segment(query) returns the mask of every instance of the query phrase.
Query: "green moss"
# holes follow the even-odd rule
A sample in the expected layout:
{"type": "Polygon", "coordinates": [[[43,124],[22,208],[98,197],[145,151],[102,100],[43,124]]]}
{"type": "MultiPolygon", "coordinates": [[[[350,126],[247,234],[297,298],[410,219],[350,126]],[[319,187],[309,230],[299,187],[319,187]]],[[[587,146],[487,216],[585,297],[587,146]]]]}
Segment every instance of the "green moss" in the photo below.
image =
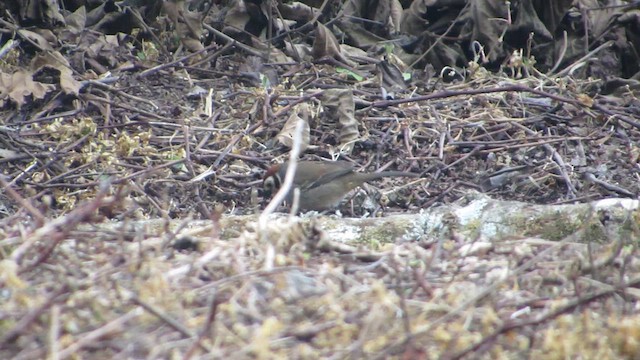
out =
{"type": "Polygon", "coordinates": [[[576,219],[570,219],[566,213],[558,212],[550,212],[550,213],[533,218],[529,217],[516,218],[513,225],[514,225],[523,230],[523,235],[530,236],[539,236],[546,239],[553,240],[560,240],[573,233],[581,227],[583,221],[576,219]]]}

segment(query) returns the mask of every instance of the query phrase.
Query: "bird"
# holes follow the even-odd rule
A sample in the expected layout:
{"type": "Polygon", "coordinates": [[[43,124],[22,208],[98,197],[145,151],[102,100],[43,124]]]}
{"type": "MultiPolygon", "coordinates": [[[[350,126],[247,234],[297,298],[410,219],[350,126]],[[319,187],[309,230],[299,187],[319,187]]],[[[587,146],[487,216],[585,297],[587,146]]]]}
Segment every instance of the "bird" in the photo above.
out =
{"type": "MultiPolygon", "coordinates": [[[[374,173],[364,173],[358,172],[348,163],[341,161],[332,162],[320,161],[298,161],[292,187],[286,197],[286,201],[291,205],[293,198],[293,189],[298,188],[300,192],[299,201],[299,211],[310,211],[314,210],[319,212],[332,209],[338,206],[347,193],[366,182],[387,177],[418,177],[419,175],[414,173],[398,171],[386,171],[374,173]]],[[[263,188],[265,197],[269,197],[279,189],[284,180],[288,166],[288,162],[274,165],[267,170],[263,177],[263,188]]]]}

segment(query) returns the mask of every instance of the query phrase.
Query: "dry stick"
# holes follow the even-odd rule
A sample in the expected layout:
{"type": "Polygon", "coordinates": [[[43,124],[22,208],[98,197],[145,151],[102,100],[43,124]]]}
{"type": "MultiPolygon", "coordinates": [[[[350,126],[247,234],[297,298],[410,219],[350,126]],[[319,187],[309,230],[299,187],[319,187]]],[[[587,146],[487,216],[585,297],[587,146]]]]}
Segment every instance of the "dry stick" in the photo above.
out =
{"type": "Polygon", "coordinates": [[[298,159],[301,149],[302,137],[302,133],[304,126],[304,120],[298,119],[294,132],[292,148],[291,148],[288,165],[285,177],[281,186],[260,216],[258,220],[260,235],[262,238],[266,237],[266,227],[269,217],[275,210],[285,199],[292,187],[298,159]]]}
{"type": "MultiPolygon", "coordinates": [[[[571,198],[575,198],[576,196],[577,190],[573,184],[569,176],[565,170],[567,166],[560,155],[551,145],[547,144],[543,144],[543,146],[548,152],[552,154],[553,160],[557,163],[560,173],[566,184],[568,193],[567,195],[571,198]]],[[[516,122],[515,121],[514,125],[521,128],[525,132],[530,135],[535,135],[536,132],[516,122]]]]}
{"type": "MultiPolygon", "coordinates": [[[[208,144],[211,137],[213,131],[218,131],[214,128],[216,120],[221,116],[222,112],[219,108],[218,110],[214,111],[212,115],[208,118],[211,123],[211,130],[206,130],[203,137],[199,142],[194,150],[194,153],[198,154],[202,151],[204,146],[208,144]]],[[[207,102],[209,102],[211,98],[211,94],[207,98],[207,102]]],[[[194,126],[192,129],[197,130],[194,126]]],[[[196,155],[199,156],[201,155],[196,155]]]]}
{"type": "Polygon", "coordinates": [[[224,46],[213,53],[208,55],[197,61],[193,62],[188,65],[179,65],[180,68],[188,70],[203,70],[197,66],[207,63],[212,63],[219,57],[233,47],[233,43],[228,43],[224,45],[224,46]]]}
{"type": "MultiPolygon", "coordinates": [[[[176,160],[139,171],[124,177],[113,180],[111,184],[120,184],[124,183],[129,180],[151,172],[159,170],[163,168],[170,167],[183,163],[186,159],[180,159],[176,160]]],[[[44,188],[60,187],[61,186],[72,188],[85,188],[100,185],[102,181],[95,181],[90,183],[80,184],[74,184],[60,183],[44,185],[39,185],[39,187],[44,188]]]]}
{"type": "Polygon", "coordinates": [[[594,55],[602,50],[611,46],[614,44],[614,40],[609,40],[596,48],[579,59],[573,62],[572,64],[556,74],[555,77],[562,77],[569,74],[571,72],[580,64],[585,61],[593,57],[594,55]]]}
{"type": "MultiPolygon", "coordinates": [[[[88,101],[93,101],[105,103],[113,107],[119,108],[130,111],[134,113],[141,114],[153,119],[158,119],[164,121],[170,122],[176,120],[174,119],[168,118],[158,115],[155,113],[143,110],[138,107],[134,107],[126,104],[116,102],[109,100],[90,94],[83,94],[83,97],[86,97],[88,101]]],[[[101,129],[109,128],[109,126],[102,126],[101,129]]]]}
{"type": "MultiPolygon", "coordinates": [[[[237,281],[244,280],[245,278],[254,277],[252,276],[261,277],[268,276],[290,271],[309,272],[309,268],[305,268],[300,266],[292,266],[285,266],[272,269],[268,270],[252,270],[237,274],[229,276],[213,282],[209,283],[198,288],[198,292],[206,291],[208,292],[212,289],[219,289],[223,285],[237,281]]],[[[209,258],[215,257],[214,255],[209,258]]],[[[185,273],[188,269],[185,269],[185,273]]],[[[187,268],[187,266],[182,267],[187,268]]]]}
{"type": "Polygon", "coordinates": [[[46,311],[53,305],[66,299],[66,296],[62,298],[59,297],[69,290],[69,286],[65,284],[59,289],[58,289],[49,295],[45,301],[39,306],[37,308],[33,308],[16,323],[14,327],[0,337],[0,348],[2,348],[4,344],[15,341],[20,335],[26,332],[29,325],[39,318],[46,311]]]}
{"type": "Polygon", "coordinates": [[[521,321],[516,321],[508,322],[477,343],[458,353],[450,357],[443,357],[443,359],[461,359],[473,352],[480,350],[481,347],[494,340],[500,335],[515,329],[527,326],[537,325],[545,321],[553,319],[563,314],[568,312],[581,305],[586,304],[599,298],[611,295],[628,288],[637,287],[640,283],[640,277],[636,277],[624,283],[605,289],[591,293],[570,301],[565,305],[549,311],[535,318],[521,321]]]}
{"type": "MultiPolygon", "coordinates": [[[[264,263],[265,270],[269,270],[273,268],[273,263],[275,256],[275,249],[272,243],[268,242],[267,233],[267,223],[269,217],[284,200],[293,185],[293,181],[298,163],[298,157],[302,148],[302,132],[305,122],[301,117],[296,123],[296,127],[293,134],[293,143],[289,157],[289,162],[287,166],[287,171],[285,175],[284,180],[275,195],[271,200],[258,219],[258,229],[261,239],[267,246],[264,263]]],[[[297,207],[296,203],[299,195],[296,192],[294,203],[292,209],[297,207]]]]}
{"type": "Polygon", "coordinates": [[[286,113],[294,106],[298,104],[309,100],[315,98],[319,97],[323,95],[324,91],[319,91],[314,93],[306,95],[303,96],[285,106],[275,113],[273,115],[274,118],[277,118],[286,113]]]}
{"type": "Polygon", "coordinates": [[[599,179],[591,172],[586,172],[583,177],[588,181],[592,182],[603,187],[604,188],[609,191],[615,192],[621,195],[629,197],[633,197],[636,195],[630,191],[623,188],[599,179]]]}
{"type": "MultiPolygon", "coordinates": [[[[185,360],[191,359],[194,355],[196,349],[211,330],[216,317],[219,303],[217,300],[215,288],[208,299],[209,309],[207,316],[206,321],[200,333],[188,349],[185,354],[183,358],[185,360]]],[[[210,338],[212,341],[215,340],[215,334],[211,334],[210,338]]]]}
{"type": "MultiPolygon", "coordinates": [[[[568,47],[568,35],[566,30],[564,31],[563,32],[563,42],[561,50],[557,60],[555,64],[551,70],[547,73],[547,76],[551,76],[558,68],[561,64],[562,60],[564,60],[564,57],[566,53],[566,51],[568,47]]],[[[568,67],[566,68],[571,68],[573,65],[568,67]]]]}
{"type": "MultiPolygon", "coordinates": [[[[45,114],[50,114],[50,111],[55,110],[54,107],[46,106],[41,110],[37,112],[30,118],[34,119],[20,123],[23,125],[42,122],[43,121],[55,119],[65,117],[69,117],[74,116],[83,111],[82,109],[77,109],[65,112],[62,112],[51,115],[41,116],[45,114]]],[[[85,80],[80,82],[81,84],[80,89],[84,91],[86,87],[90,85],[106,84],[115,82],[119,80],[119,77],[108,77],[103,79],[95,80],[85,80]]],[[[57,98],[59,94],[55,96],[57,98]]],[[[49,102],[50,105],[53,102],[49,102]]]]}
{"type": "MultiPolygon", "coordinates": [[[[492,152],[497,152],[517,149],[527,147],[532,147],[551,144],[559,142],[583,140],[587,139],[588,140],[593,140],[587,137],[568,137],[563,139],[553,139],[545,140],[529,143],[509,145],[500,147],[496,147],[484,146],[484,148],[478,151],[481,153],[492,152]]],[[[488,142],[489,145],[495,142],[488,142]]]]}
{"type": "Polygon", "coordinates": [[[163,64],[154,67],[149,69],[145,70],[138,74],[138,78],[140,79],[166,68],[173,67],[180,64],[180,63],[185,61],[200,54],[216,48],[218,45],[214,43],[207,47],[185,56],[179,59],[163,64]]]}
{"type": "Polygon", "coordinates": [[[44,224],[45,218],[43,214],[28,201],[24,198],[7,183],[5,179],[4,175],[0,175],[0,184],[9,196],[12,198],[26,210],[30,214],[34,217],[39,224],[44,224]]]}
{"type": "Polygon", "coordinates": [[[264,60],[266,60],[264,54],[254,48],[237,41],[229,36],[212,27],[208,25],[203,23],[203,27],[217,36],[221,38],[239,48],[243,50],[251,55],[262,58],[264,60]]]}
{"type": "Polygon", "coordinates": [[[77,353],[81,349],[95,342],[104,337],[112,334],[117,331],[122,331],[126,323],[138,317],[142,314],[142,310],[137,307],[125,314],[88,333],[78,340],[61,351],[57,356],[62,359],[69,357],[77,353]]]}
{"type": "MultiPolygon", "coordinates": [[[[435,327],[456,316],[473,304],[495,291],[499,287],[511,279],[521,274],[537,263],[541,258],[554,250],[559,248],[574,239],[574,233],[555,243],[551,246],[537,254],[506,276],[490,285],[468,300],[459,305],[449,312],[430,323],[414,330],[413,336],[417,336],[432,331],[435,327]]],[[[403,338],[379,353],[374,359],[383,359],[408,342],[410,338],[403,338]]],[[[588,224],[591,219],[586,219],[584,223],[588,224]]],[[[594,216],[592,212],[591,216],[594,216]]]]}
{"type": "MultiPolygon", "coordinates": [[[[589,108],[588,106],[582,103],[578,100],[554,94],[520,85],[515,84],[502,87],[483,89],[473,89],[462,91],[444,91],[428,95],[396,100],[386,100],[376,101],[370,104],[370,107],[375,107],[382,108],[407,103],[432,100],[458,96],[465,96],[501,92],[527,92],[558,101],[568,103],[580,108],[589,108]]],[[[639,129],[640,129],[640,123],[624,115],[614,113],[610,110],[598,104],[593,104],[590,108],[596,110],[610,116],[614,116],[622,121],[639,129]]]]}
{"type": "Polygon", "coordinates": [[[499,87],[480,89],[472,89],[461,91],[441,91],[427,95],[395,100],[384,100],[374,101],[371,105],[371,107],[383,108],[391,106],[414,102],[425,101],[436,99],[441,99],[450,97],[476,95],[500,92],[529,92],[544,97],[550,98],[554,100],[571,104],[581,108],[586,106],[576,99],[569,98],[528,87],[523,85],[515,84],[499,87]]]}
{"type": "Polygon", "coordinates": [[[151,106],[156,109],[160,107],[150,100],[133,95],[127,93],[122,90],[108,84],[103,81],[89,80],[85,83],[96,86],[115,93],[132,100],[145,103],[151,106]]]}
{"type": "Polygon", "coordinates": [[[73,174],[90,167],[95,166],[95,162],[89,162],[87,163],[71,169],[59,175],[53,177],[43,183],[44,184],[49,184],[72,175],[73,174]]]}
{"type": "Polygon", "coordinates": [[[304,326],[291,329],[284,332],[285,337],[293,336],[298,340],[307,342],[320,333],[335,327],[338,325],[338,321],[334,320],[330,320],[323,323],[304,326]]]}
{"type": "MultiPolygon", "coordinates": [[[[182,324],[165,313],[164,313],[155,307],[141,300],[137,296],[133,295],[132,302],[140,306],[150,313],[166,323],[172,328],[180,333],[184,336],[190,338],[195,338],[195,334],[193,333],[187,328],[182,324]]],[[[201,343],[197,343],[201,348],[208,353],[211,353],[212,349],[209,347],[201,343]]]]}
{"type": "Polygon", "coordinates": [[[152,38],[155,43],[160,49],[165,56],[170,57],[171,55],[162,41],[156,36],[156,32],[147,25],[139,11],[137,6],[128,6],[126,11],[130,12],[137,21],[139,26],[152,38]]]}
{"type": "Polygon", "coordinates": [[[44,243],[44,249],[38,252],[38,257],[30,264],[19,270],[20,273],[27,272],[31,270],[47,259],[51,254],[57,245],[63,240],[68,233],[81,223],[94,216],[96,210],[102,206],[109,205],[118,200],[116,196],[110,201],[104,200],[110,187],[110,182],[106,181],[101,183],[99,191],[94,199],[85,202],[68,214],[63,217],[50,221],[36,230],[25,239],[24,243],[11,254],[11,258],[17,263],[20,263],[24,254],[38,241],[44,238],[48,240],[44,243]]]}
{"type": "Polygon", "coordinates": [[[455,166],[460,163],[463,162],[469,158],[480,152],[482,146],[478,145],[473,148],[470,152],[466,154],[462,157],[455,161],[445,166],[442,170],[445,171],[450,168],[455,166]]]}
{"type": "MultiPolygon", "coordinates": [[[[277,14],[278,18],[279,18],[284,29],[284,33],[287,38],[292,45],[294,42],[290,34],[291,30],[283,16],[277,6],[270,6],[271,11],[269,12],[270,16],[274,9],[277,14]]],[[[294,59],[303,59],[298,52],[298,49],[294,46],[292,46],[292,54],[294,57],[294,59]]],[[[271,52],[271,46],[273,42],[273,34],[270,33],[267,40],[268,42],[269,49],[271,52]]],[[[324,0],[324,2],[321,7],[321,8],[317,13],[315,18],[320,15],[322,10],[328,1],[329,0],[324,0]]],[[[269,30],[271,30],[272,25],[269,25],[269,30]]],[[[271,24],[272,20],[271,18],[269,22],[271,24]]]]}
{"type": "MultiPolygon", "coordinates": [[[[185,155],[185,164],[189,172],[189,177],[194,178],[196,173],[193,167],[191,156],[191,152],[190,147],[191,147],[190,136],[190,127],[183,123],[183,132],[185,155]]],[[[211,217],[211,213],[205,204],[200,194],[200,187],[196,186],[194,189],[195,193],[195,197],[196,207],[203,217],[207,219],[211,217]]]]}
{"type": "MultiPolygon", "coordinates": [[[[51,156],[48,161],[41,166],[42,171],[49,168],[53,164],[59,161],[59,158],[63,156],[88,139],[90,135],[86,135],[61,149],[55,149],[55,156],[51,156]]],[[[30,153],[29,151],[23,148],[22,150],[25,152],[30,153]]],[[[19,178],[17,177],[11,182],[13,183],[19,178]]],[[[37,157],[33,156],[34,160],[37,157]]],[[[45,184],[49,182],[48,180],[45,184]]]]}
{"type": "Polygon", "coordinates": [[[640,129],[640,123],[624,115],[616,113],[598,104],[593,104],[593,108],[605,114],[616,118],[630,125],[635,127],[636,129],[640,129]]]}
{"type": "MultiPolygon", "coordinates": [[[[294,32],[305,34],[313,28],[318,19],[323,13],[325,9],[329,2],[329,0],[324,0],[321,5],[315,13],[314,17],[303,25],[293,30],[289,29],[286,31],[270,39],[270,41],[273,42],[277,41],[284,37],[288,37],[292,41],[290,34],[294,32]]],[[[339,18],[342,17],[342,13],[344,12],[344,7],[347,3],[345,2],[335,18],[325,23],[325,26],[328,26],[334,22],[339,18]]],[[[294,50],[297,55],[297,51],[294,47],[294,50]]]]}
{"type": "Polygon", "coordinates": [[[226,147],[220,154],[211,166],[212,170],[213,169],[217,168],[224,158],[229,155],[231,151],[235,145],[239,141],[245,136],[252,133],[263,124],[261,122],[257,122],[250,127],[241,134],[234,137],[226,147]]]}
{"type": "Polygon", "coordinates": [[[54,304],[51,309],[50,318],[50,325],[48,335],[49,356],[46,358],[49,360],[58,360],[61,358],[57,355],[59,354],[60,341],[58,341],[60,336],[60,312],[61,314],[60,305],[54,304]]]}
{"type": "Polygon", "coordinates": [[[484,147],[483,151],[488,150],[494,151],[495,149],[500,150],[518,149],[519,147],[536,146],[558,142],[565,141],[594,140],[594,138],[587,136],[569,136],[571,137],[554,136],[535,137],[520,139],[501,140],[481,141],[458,141],[447,143],[448,146],[465,147],[479,146],[484,147]],[[532,140],[539,140],[539,141],[522,144],[523,140],[531,141],[532,140]]]}

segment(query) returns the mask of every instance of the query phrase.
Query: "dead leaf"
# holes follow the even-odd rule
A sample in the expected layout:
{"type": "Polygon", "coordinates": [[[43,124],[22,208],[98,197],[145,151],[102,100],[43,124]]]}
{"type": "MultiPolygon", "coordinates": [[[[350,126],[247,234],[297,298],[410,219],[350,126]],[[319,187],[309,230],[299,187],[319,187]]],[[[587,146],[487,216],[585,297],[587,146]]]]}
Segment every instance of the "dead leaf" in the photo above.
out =
{"type": "Polygon", "coordinates": [[[388,40],[390,36],[400,31],[401,22],[403,11],[402,6],[399,0],[379,0],[377,1],[350,1],[345,4],[344,16],[343,20],[339,21],[339,26],[349,39],[351,44],[361,48],[368,48],[383,41],[388,40]],[[364,25],[361,21],[355,21],[351,19],[362,19],[371,20],[364,25]]]}
{"type": "Polygon", "coordinates": [[[314,59],[317,60],[324,58],[332,58],[347,64],[352,63],[342,55],[339,42],[333,34],[327,27],[320,23],[318,23],[315,32],[315,39],[313,44],[312,53],[314,59]]]}
{"type": "Polygon", "coordinates": [[[17,31],[21,36],[33,42],[36,46],[40,48],[40,50],[48,50],[53,51],[53,47],[49,43],[43,36],[32,31],[21,29],[17,31]]]}
{"type": "MultiPolygon", "coordinates": [[[[383,90],[393,99],[395,93],[405,90],[407,86],[403,71],[397,66],[390,61],[389,62],[389,57],[385,56],[383,60],[377,64],[377,69],[379,73],[380,81],[380,85],[383,90]]],[[[385,95],[384,98],[388,98],[385,95]]]]}
{"type": "Polygon", "coordinates": [[[487,0],[478,0],[470,3],[461,14],[461,18],[466,21],[466,25],[462,31],[471,33],[471,39],[479,42],[486,50],[486,56],[490,61],[494,61],[505,56],[505,50],[501,45],[506,30],[510,24],[506,20],[508,17],[507,8],[504,3],[487,0]]]}
{"type": "Polygon", "coordinates": [[[21,69],[12,74],[0,73],[0,106],[6,105],[6,101],[9,100],[13,101],[17,106],[19,108],[26,103],[27,99],[30,95],[35,99],[43,99],[47,93],[55,89],[54,85],[40,83],[33,81],[32,73],[26,70],[21,69]]]}
{"type": "Polygon", "coordinates": [[[66,30],[74,34],[80,34],[84,29],[86,25],[87,15],[85,6],[83,5],[74,12],[66,16],[65,19],[67,25],[65,29],[66,30]]]}
{"type": "Polygon", "coordinates": [[[354,144],[359,138],[358,123],[354,116],[355,112],[355,106],[352,89],[330,89],[323,92],[322,103],[327,110],[329,118],[333,119],[337,119],[339,126],[339,151],[342,153],[350,153],[353,149],[354,144]]]}
{"type": "Polygon", "coordinates": [[[304,126],[302,130],[301,145],[300,152],[305,151],[309,145],[310,141],[309,110],[308,104],[298,104],[295,108],[283,126],[283,127],[277,136],[277,140],[282,144],[290,148],[292,147],[294,138],[295,131],[298,121],[301,120],[304,122],[304,126]]]}
{"type": "Polygon", "coordinates": [[[294,2],[292,3],[278,3],[278,9],[282,15],[283,18],[293,20],[300,22],[308,22],[312,20],[316,15],[319,10],[306,4],[299,2],[294,2]]]}
{"type": "Polygon", "coordinates": [[[581,104],[588,107],[592,107],[594,103],[594,99],[588,95],[583,93],[582,94],[578,94],[576,98],[581,104]]]}
{"type": "Polygon", "coordinates": [[[285,41],[285,46],[286,54],[292,57],[296,61],[300,62],[305,61],[310,61],[312,52],[311,47],[305,44],[300,44],[292,43],[288,41],[285,41]]]}
{"type": "Polygon", "coordinates": [[[163,1],[163,7],[168,16],[174,24],[175,28],[175,32],[183,45],[190,51],[195,52],[202,50],[204,47],[200,41],[200,37],[203,33],[202,20],[202,15],[196,12],[189,11],[185,5],[185,1],[180,0],[163,1]]]}
{"type": "Polygon", "coordinates": [[[38,54],[32,61],[30,66],[34,74],[44,67],[50,67],[56,69],[60,72],[60,78],[59,82],[61,88],[64,93],[69,94],[78,95],[82,84],[73,78],[73,73],[67,60],[57,51],[52,51],[50,52],[43,52],[38,54]]]}

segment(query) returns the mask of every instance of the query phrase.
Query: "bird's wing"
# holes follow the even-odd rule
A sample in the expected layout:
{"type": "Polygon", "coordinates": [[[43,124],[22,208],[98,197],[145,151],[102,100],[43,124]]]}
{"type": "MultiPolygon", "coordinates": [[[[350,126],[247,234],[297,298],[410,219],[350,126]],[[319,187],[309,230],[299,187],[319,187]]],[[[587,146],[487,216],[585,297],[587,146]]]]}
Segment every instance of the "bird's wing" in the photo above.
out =
{"type": "Polygon", "coordinates": [[[349,163],[345,162],[333,162],[324,164],[320,163],[316,166],[326,166],[328,171],[320,171],[325,174],[316,178],[312,178],[313,175],[302,176],[298,175],[299,178],[295,185],[299,187],[301,191],[306,190],[312,189],[330,182],[338,178],[346,175],[354,171],[353,167],[349,163]],[[335,166],[338,165],[343,168],[341,169],[335,166]],[[303,187],[301,187],[302,184],[307,184],[303,187]]]}

